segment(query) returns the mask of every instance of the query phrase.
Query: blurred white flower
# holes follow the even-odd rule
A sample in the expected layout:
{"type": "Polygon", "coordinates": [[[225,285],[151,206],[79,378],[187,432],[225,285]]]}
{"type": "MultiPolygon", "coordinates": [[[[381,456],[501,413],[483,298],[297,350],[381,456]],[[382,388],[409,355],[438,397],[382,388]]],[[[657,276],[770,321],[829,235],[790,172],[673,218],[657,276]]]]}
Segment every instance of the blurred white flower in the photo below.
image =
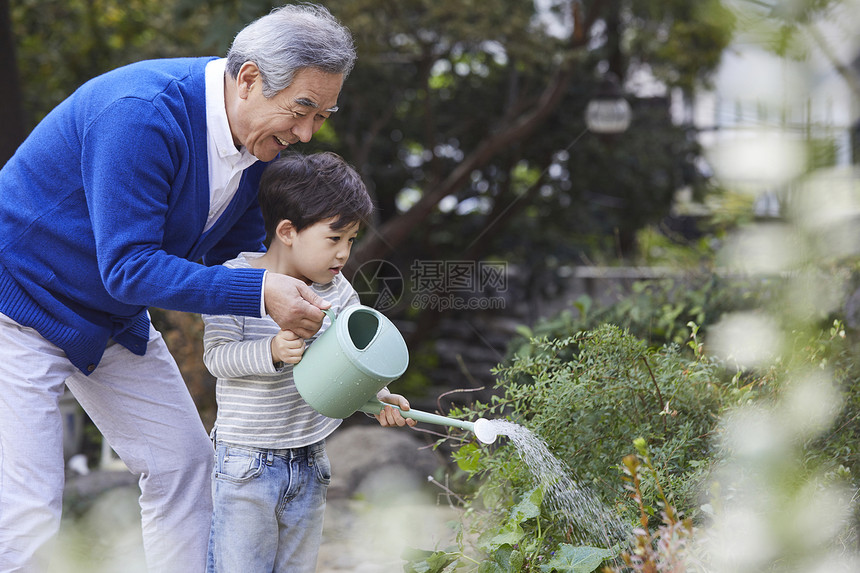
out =
{"type": "Polygon", "coordinates": [[[820,169],[802,180],[795,188],[790,201],[792,218],[815,240],[814,248],[818,257],[842,257],[857,254],[860,249],[860,169],[853,167],[839,167],[830,169],[820,169]]]}
{"type": "Polygon", "coordinates": [[[785,516],[780,525],[795,549],[809,548],[808,554],[814,554],[816,548],[825,547],[843,530],[851,514],[850,497],[840,488],[823,485],[813,478],[787,503],[782,512],[785,516]]]}
{"type": "Polygon", "coordinates": [[[757,193],[775,188],[802,175],[806,169],[806,157],[804,141],[796,134],[773,129],[746,131],[743,137],[720,140],[706,150],[706,157],[717,178],[731,188],[752,193],[757,193]]]}
{"type": "Polygon", "coordinates": [[[707,550],[711,557],[711,570],[715,573],[734,573],[757,570],[759,565],[764,564],[775,556],[777,545],[772,538],[770,528],[761,515],[748,508],[736,507],[727,510],[715,524],[708,530],[707,550]]]}
{"type": "Polygon", "coordinates": [[[813,371],[807,373],[803,378],[788,386],[781,405],[782,410],[781,417],[789,427],[788,431],[802,439],[813,438],[831,426],[841,407],[840,393],[834,385],[828,373],[823,371],[813,371]]]}
{"type": "Polygon", "coordinates": [[[723,316],[719,322],[712,327],[709,337],[708,348],[710,352],[724,359],[730,363],[735,363],[741,368],[751,368],[762,365],[775,358],[781,350],[783,338],[782,333],[774,321],[765,315],[750,313],[730,313],[723,316]]]}
{"type": "Polygon", "coordinates": [[[724,421],[723,436],[723,445],[738,458],[745,460],[762,461],[766,458],[776,455],[782,455],[786,450],[786,442],[785,437],[772,412],[765,409],[753,406],[747,406],[726,414],[724,421]]]}
{"type": "Polygon", "coordinates": [[[768,224],[770,225],[755,225],[740,230],[729,237],[719,256],[722,260],[725,267],[754,274],[776,274],[794,267],[797,263],[800,252],[796,244],[795,236],[787,225],[768,224]]]}

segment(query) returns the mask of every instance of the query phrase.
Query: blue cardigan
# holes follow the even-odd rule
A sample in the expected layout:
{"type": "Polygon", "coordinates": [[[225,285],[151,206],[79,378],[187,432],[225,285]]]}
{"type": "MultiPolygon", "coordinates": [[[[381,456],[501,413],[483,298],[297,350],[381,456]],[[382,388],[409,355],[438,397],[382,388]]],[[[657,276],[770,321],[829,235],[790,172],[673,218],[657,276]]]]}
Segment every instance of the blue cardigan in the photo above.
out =
{"type": "Polygon", "coordinates": [[[149,327],[148,306],[199,313],[260,316],[262,269],[229,269],[219,264],[243,251],[261,251],[265,232],[257,200],[258,183],[265,164],[259,161],[246,170],[229,208],[208,231],[203,232],[209,208],[209,193],[204,68],[210,57],[137,62],[90,80],[45,117],[0,171],[0,311],[63,349],[71,362],[86,375],[95,370],[110,337],[140,356],[145,353],[149,327]]]}

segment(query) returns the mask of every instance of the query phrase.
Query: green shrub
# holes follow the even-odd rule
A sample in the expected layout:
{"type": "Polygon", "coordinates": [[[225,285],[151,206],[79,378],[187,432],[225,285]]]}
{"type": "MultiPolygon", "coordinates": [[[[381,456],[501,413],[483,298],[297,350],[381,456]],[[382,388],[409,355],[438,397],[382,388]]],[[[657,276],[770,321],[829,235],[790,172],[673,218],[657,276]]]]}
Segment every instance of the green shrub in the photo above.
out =
{"type": "MultiPolygon", "coordinates": [[[[571,467],[578,480],[590,488],[607,503],[616,505],[623,496],[616,469],[635,438],[642,437],[648,442],[658,471],[668,482],[668,489],[681,498],[681,506],[692,507],[698,477],[705,470],[710,453],[709,442],[718,414],[726,404],[736,401],[744,389],[736,386],[738,380],[726,380],[725,371],[714,359],[705,356],[694,340],[692,353],[673,343],[656,349],[615,326],[604,325],[594,330],[560,340],[537,339],[532,341],[533,353],[518,357],[507,366],[497,369],[497,388],[504,394],[473,412],[488,417],[504,417],[526,426],[545,440],[551,450],[571,467]]],[[[502,447],[484,457],[476,473],[502,472],[517,452],[502,447]]],[[[514,484],[521,483],[515,473],[509,477],[514,484]]]]}
{"type": "MultiPolygon", "coordinates": [[[[737,476],[727,479],[725,468],[742,468],[742,475],[765,481],[766,491],[781,491],[768,515],[777,526],[810,490],[833,486],[859,491],[860,387],[860,347],[838,319],[821,329],[823,316],[778,315],[785,342],[769,363],[746,371],[706,354],[696,317],[717,321],[723,311],[763,310],[786,298],[787,286],[763,281],[728,286],[713,279],[699,289],[681,289],[671,281],[641,283],[629,299],[607,309],[591,310],[589,300],[580,300],[578,319],[568,312],[526,330],[505,363],[495,370],[497,392],[490,402],[451,410],[452,417],[503,419],[522,425],[545,441],[550,451],[568,467],[577,484],[602,505],[607,515],[624,520],[635,544],[625,550],[624,542],[614,547],[554,512],[544,483],[538,483],[515,447],[503,436],[491,447],[476,444],[471,435],[455,434],[454,458],[467,480],[453,487],[466,493],[458,545],[447,550],[414,554],[406,571],[570,571],[590,573],[602,565],[613,571],[639,570],[641,564],[630,557],[652,547],[652,558],[673,560],[672,549],[656,548],[682,534],[709,538],[709,526],[739,493],[737,476]],[[797,429],[807,423],[817,398],[815,391],[798,407],[797,388],[819,379],[837,394],[837,409],[823,417],[830,426],[792,438],[792,454],[766,468],[755,459],[749,468],[737,462],[738,453],[721,440],[735,411],[783,412],[784,427],[797,429]],[[633,442],[648,471],[633,471],[630,454],[633,442]],[[600,318],[611,318],[626,326],[593,323],[600,318]],[[634,496],[622,483],[635,477],[634,496]],[[793,400],[797,412],[785,410],[793,400]]],[[[827,525],[839,530],[824,542],[856,546],[860,504],[852,498],[840,514],[854,514],[853,523],[827,525]]],[[[791,552],[796,542],[786,542],[786,556],[791,552]]]]}
{"type": "MultiPolygon", "coordinates": [[[[711,436],[722,408],[753,390],[737,386],[740,377],[726,377],[723,368],[714,360],[705,356],[695,336],[686,348],[673,344],[655,349],[616,326],[607,325],[560,340],[531,339],[529,353],[516,356],[509,364],[496,370],[498,395],[490,402],[449,412],[455,417],[503,418],[526,427],[545,442],[551,452],[569,468],[577,486],[602,506],[608,521],[617,520],[633,524],[638,518],[638,507],[629,498],[620,479],[621,461],[629,452],[634,439],[643,437],[653,455],[655,477],[659,476],[672,503],[683,508],[697,508],[696,494],[709,466],[711,436]]],[[[450,551],[426,554],[412,564],[422,563],[415,571],[450,571],[470,563],[494,563],[502,569],[482,568],[477,571],[578,571],[589,573],[619,550],[593,534],[593,529],[554,512],[545,499],[546,485],[538,482],[511,442],[503,437],[491,448],[465,440],[452,455],[477,488],[467,501],[460,546],[450,551]],[[472,534],[479,534],[472,546],[465,542],[472,534]]],[[[647,496],[657,481],[644,479],[641,485],[647,496]]]]}

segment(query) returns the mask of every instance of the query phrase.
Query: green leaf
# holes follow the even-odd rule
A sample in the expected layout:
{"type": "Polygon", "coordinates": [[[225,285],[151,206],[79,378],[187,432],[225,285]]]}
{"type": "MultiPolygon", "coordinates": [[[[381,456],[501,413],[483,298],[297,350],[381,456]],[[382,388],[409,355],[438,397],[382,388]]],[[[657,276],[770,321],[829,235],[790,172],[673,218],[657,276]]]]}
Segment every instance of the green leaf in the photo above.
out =
{"type": "Polygon", "coordinates": [[[611,557],[612,553],[605,549],[585,546],[577,547],[567,544],[561,544],[552,559],[546,563],[540,566],[541,571],[548,573],[554,571],[576,573],[591,573],[596,570],[605,559],[611,557]]]}
{"type": "Polygon", "coordinates": [[[516,333],[522,337],[526,339],[531,339],[534,335],[533,331],[529,327],[525,325],[517,325],[515,328],[516,333]]]}
{"type": "Polygon", "coordinates": [[[509,522],[487,541],[480,542],[480,548],[489,552],[493,552],[502,546],[506,544],[513,546],[521,541],[525,536],[525,532],[519,524],[509,522]]]}
{"type": "Polygon", "coordinates": [[[593,304],[592,298],[587,295],[582,295],[578,297],[574,303],[574,305],[583,317],[588,316],[593,304]]]}
{"type": "Polygon", "coordinates": [[[521,571],[525,561],[524,557],[521,551],[505,544],[497,550],[493,557],[495,561],[507,571],[507,572],[514,573],[521,571]]]}
{"type": "Polygon", "coordinates": [[[529,519],[538,517],[540,514],[540,509],[543,498],[543,491],[540,487],[536,487],[529,492],[512,510],[510,515],[509,522],[519,524],[529,519]]]}
{"type": "Polygon", "coordinates": [[[500,565],[493,561],[483,561],[477,569],[477,573],[507,573],[500,565]]]}
{"type": "Polygon", "coordinates": [[[460,469],[469,473],[473,473],[479,469],[481,452],[479,447],[474,443],[468,443],[452,454],[452,456],[460,469]]]}
{"type": "Polygon", "coordinates": [[[409,562],[404,565],[404,573],[443,573],[447,566],[458,559],[458,555],[440,551],[433,552],[412,548],[408,548],[403,551],[401,557],[409,562]]]}
{"type": "Polygon", "coordinates": [[[521,571],[525,561],[522,552],[508,544],[504,544],[497,549],[491,556],[492,560],[485,561],[479,569],[479,571],[484,571],[487,573],[517,573],[521,571]]]}

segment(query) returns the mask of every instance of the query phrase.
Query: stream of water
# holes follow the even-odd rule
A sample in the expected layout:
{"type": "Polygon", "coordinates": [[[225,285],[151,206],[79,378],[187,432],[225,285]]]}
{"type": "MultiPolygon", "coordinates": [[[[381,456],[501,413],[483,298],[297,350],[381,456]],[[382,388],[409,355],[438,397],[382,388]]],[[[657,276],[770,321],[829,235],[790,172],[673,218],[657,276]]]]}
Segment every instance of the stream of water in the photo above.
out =
{"type": "Polygon", "coordinates": [[[565,463],[554,456],[549,450],[545,442],[525,427],[505,420],[491,420],[494,429],[500,435],[507,436],[516,447],[520,458],[530,471],[534,485],[542,486],[544,492],[544,506],[555,516],[566,521],[578,542],[592,544],[601,541],[606,549],[625,539],[627,529],[626,525],[612,510],[601,503],[594,493],[578,483],[571,477],[572,471],[565,463]]]}

